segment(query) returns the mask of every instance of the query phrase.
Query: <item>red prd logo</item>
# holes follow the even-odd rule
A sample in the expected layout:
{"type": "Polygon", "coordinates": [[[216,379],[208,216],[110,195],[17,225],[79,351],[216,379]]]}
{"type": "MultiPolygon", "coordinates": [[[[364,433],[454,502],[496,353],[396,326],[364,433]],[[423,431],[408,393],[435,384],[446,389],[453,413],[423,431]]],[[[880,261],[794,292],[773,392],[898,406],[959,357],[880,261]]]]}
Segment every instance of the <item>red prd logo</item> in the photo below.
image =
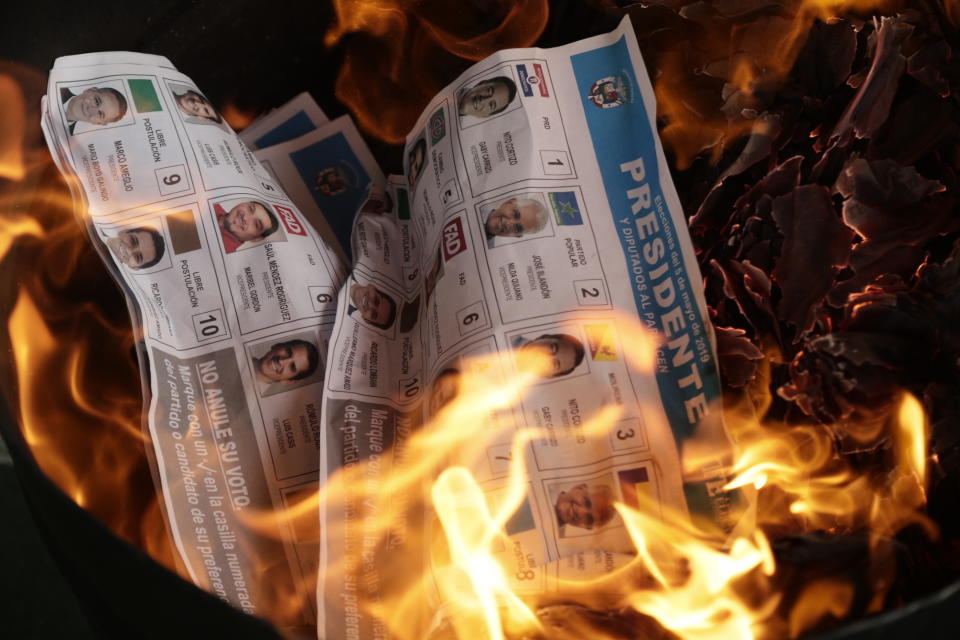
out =
{"type": "Polygon", "coordinates": [[[305,228],[300,222],[292,209],[284,206],[274,204],[273,207],[278,212],[281,221],[287,232],[294,235],[305,236],[307,235],[305,228]]]}
{"type": "Polygon", "coordinates": [[[529,79],[532,85],[535,78],[537,80],[536,85],[542,97],[549,97],[549,90],[544,75],[542,65],[535,63],[533,65],[535,76],[529,79]]]}
{"type": "Polygon", "coordinates": [[[466,250],[466,241],[461,218],[457,217],[445,225],[442,230],[444,261],[446,262],[466,250]]]}

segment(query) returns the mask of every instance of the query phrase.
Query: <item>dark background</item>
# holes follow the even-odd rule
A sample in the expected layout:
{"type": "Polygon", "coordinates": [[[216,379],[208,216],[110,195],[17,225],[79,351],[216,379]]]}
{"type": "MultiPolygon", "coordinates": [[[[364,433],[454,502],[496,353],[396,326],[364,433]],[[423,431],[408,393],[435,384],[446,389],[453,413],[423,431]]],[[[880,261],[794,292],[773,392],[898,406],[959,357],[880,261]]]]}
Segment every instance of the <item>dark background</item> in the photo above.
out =
{"type": "Polygon", "coordinates": [[[329,90],[339,66],[339,54],[324,47],[323,36],[332,20],[332,11],[326,2],[271,2],[244,0],[225,2],[206,2],[199,0],[162,0],[75,2],[5,2],[0,17],[0,60],[20,62],[45,73],[58,56],[97,51],[135,51],[165,55],[219,105],[230,102],[244,109],[276,107],[300,91],[309,90],[331,116],[343,114],[329,90]]]}
{"type": "MultiPolygon", "coordinates": [[[[37,469],[0,394],[0,443],[0,638],[275,638],[267,626],[246,617],[160,568],[140,551],[118,540],[53,486],[37,469]]],[[[42,77],[58,56],[94,51],[127,50],[165,55],[217,105],[229,104],[252,115],[280,105],[302,91],[309,91],[331,119],[347,112],[331,90],[349,40],[329,49],[323,39],[334,15],[327,1],[317,0],[298,2],[171,0],[52,2],[0,0],[0,73],[12,64],[42,77]]],[[[830,638],[955,637],[960,587],[956,586],[910,607],[847,627],[830,638]],[[925,607],[927,614],[910,615],[925,607]]],[[[553,46],[612,29],[617,20],[598,12],[588,0],[551,1],[551,18],[538,44],[553,46]]],[[[399,148],[367,139],[385,173],[399,170],[399,148]]],[[[0,261],[0,327],[9,313],[10,260],[0,261]]],[[[423,72],[440,76],[441,84],[453,79],[458,70],[446,64],[423,72]]],[[[461,0],[479,14],[494,0],[461,0]]],[[[418,0],[421,5],[451,6],[455,0],[418,0]]],[[[42,83],[36,78],[33,94],[43,93],[42,83]]],[[[0,365],[9,364],[9,355],[0,351],[0,365]]],[[[120,299],[118,289],[100,293],[120,299]]],[[[10,380],[0,374],[0,387],[10,380]]]]}

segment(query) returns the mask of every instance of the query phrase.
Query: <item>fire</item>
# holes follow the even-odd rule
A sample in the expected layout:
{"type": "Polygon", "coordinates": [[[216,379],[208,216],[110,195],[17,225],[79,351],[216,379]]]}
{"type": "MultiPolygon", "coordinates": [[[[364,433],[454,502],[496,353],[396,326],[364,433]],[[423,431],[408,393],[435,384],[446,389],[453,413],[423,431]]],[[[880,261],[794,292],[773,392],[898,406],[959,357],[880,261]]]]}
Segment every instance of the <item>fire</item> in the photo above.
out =
{"type": "Polygon", "coordinates": [[[701,533],[683,525],[681,520],[664,522],[639,511],[624,509],[625,520],[638,549],[638,571],[648,572],[656,581],[656,588],[641,589],[625,595],[624,604],[659,621],[661,625],[683,638],[728,640],[755,638],[755,624],[771,616],[779,601],[775,594],[765,594],[758,605],[736,591],[737,580],[746,579],[763,584],[774,571],[774,562],[770,548],[764,536],[758,531],[749,536],[737,537],[728,548],[718,547],[715,540],[704,539],[701,533]]]}
{"type": "Polygon", "coordinates": [[[896,435],[901,444],[897,449],[898,457],[898,467],[904,474],[911,473],[916,477],[918,486],[922,487],[926,486],[926,461],[927,457],[926,448],[927,437],[924,412],[920,403],[912,396],[905,396],[899,410],[896,435]]]}
{"type": "Polygon", "coordinates": [[[22,93],[16,80],[6,74],[0,74],[0,137],[0,141],[6,141],[0,148],[0,177],[15,180],[22,179],[25,172],[22,154],[22,148],[23,136],[26,128],[25,123],[26,109],[22,93]]]}
{"type": "Polygon", "coordinates": [[[491,514],[482,490],[468,470],[462,467],[453,467],[442,472],[432,488],[432,502],[441,523],[448,543],[450,562],[441,575],[440,586],[445,601],[453,602],[462,612],[451,619],[458,637],[469,637],[477,635],[477,629],[483,629],[479,636],[499,640],[503,639],[503,626],[514,627],[519,620],[524,627],[535,628],[539,626],[534,615],[511,590],[504,568],[490,557],[488,551],[494,539],[502,535],[501,530],[507,519],[520,504],[523,497],[522,485],[514,483],[508,505],[501,505],[496,514],[491,514]],[[501,615],[505,618],[506,625],[501,623],[501,615]]]}
{"type": "MultiPolygon", "coordinates": [[[[515,424],[508,410],[521,400],[535,377],[495,380],[483,358],[466,365],[459,396],[396,451],[348,468],[334,476],[318,496],[321,511],[328,514],[351,512],[352,522],[327,519],[327,537],[354,535],[365,543],[331,564],[326,593],[343,584],[363,585],[376,566],[378,596],[366,601],[360,595],[348,604],[378,617],[392,636],[405,639],[437,637],[477,640],[527,637],[530,633],[554,638],[544,613],[559,603],[583,605],[583,610],[628,611],[655,619],[662,628],[688,640],[796,637],[828,618],[842,619],[851,605],[854,585],[841,579],[823,576],[803,585],[791,584],[778,574],[771,539],[827,531],[837,535],[868,531],[875,575],[873,602],[880,603],[890,581],[886,542],[902,527],[917,523],[935,535],[933,524],[917,510],[924,504],[925,418],[917,400],[906,393],[887,427],[896,439],[895,460],[885,475],[862,475],[843,462],[824,427],[790,426],[747,417],[764,414],[769,378],[759,375],[751,410],[734,406],[725,413],[736,447],[727,489],[740,489],[754,496],[754,507],[743,511],[740,524],[730,536],[696,528],[684,513],[646,500],[635,508],[622,503],[615,505],[633,540],[634,553],[608,574],[586,580],[562,580],[557,593],[533,593],[511,587],[509,575],[514,572],[501,550],[511,544],[504,527],[526,498],[527,442],[544,434],[515,424]],[[510,440],[511,475],[507,488],[491,499],[473,475],[488,445],[510,440]],[[432,550],[429,563],[409,551],[427,543],[432,550]],[[393,469],[387,483],[368,483],[383,469],[393,469]],[[419,529],[411,525],[411,515],[426,509],[419,529]]],[[[632,336],[627,356],[634,362],[650,363],[657,340],[634,321],[621,317],[624,335],[632,336]]],[[[588,418],[587,438],[602,438],[614,426],[620,412],[609,406],[588,418]]],[[[590,628],[587,620],[565,620],[565,628],[590,628]]]]}
{"type": "Polygon", "coordinates": [[[227,102],[221,109],[222,116],[234,130],[239,131],[247,127],[255,119],[256,115],[252,110],[244,110],[232,102],[227,102]]]}
{"type": "MultiPolygon", "coordinates": [[[[689,19],[702,22],[703,29],[689,49],[667,50],[655,64],[658,68],[654,87],[657,100],[658,117],[665,124],[660,134],[664,144],[674,155],[676,167],[681,170],[688,168],[696,157],[705,153],[713,165],[742,137],[755,133],[770,135],[763,127],[763,101],[757,90],[771,92],[784,83],[804,45],[815,21],[831,22],[856,11],[889,10],[897,5],[896,0],[793,0],[780,7],[745,7],[737,13],[721,17],[712,13],[689,15],[689,19]],[[714,85],[717,81],[723,84],[719,97],[714,85]]],[[[947,3],[948,14],[954,18],[956,2],[947,3]]],[[[642,30],[642,22],[637,20],[637,28],[642,30]]]]}
{"type": "MultiPolygon", "coordinates": [[[[499,549],[510,544],[504,527],[526,496],[525,474],[530,440],[541,436],[535,429],[518,429],[511,413],[536,378],[536,357],[525,373],[509,380],[496,379],[482,358],[466,366],[459,396],[399,448],[335,476],[318,492],[274,513],[245,514],[248,526],[274,536],[280,526],[294,529],[300,541],[342,537],[351,523],[333,521],[321,532],[319,514],[352,508],[370,545],[329,560],[331,584],[351,573],[356,581],[373,580],[372,565],[387,597],[376,600],[343,598],[343,606],[375,614],[392,634],[404,640],[449,637],[472,640],[561,635],[560,627],[587,637],[608,637],[585,612],[625,612],[688,639],[797,637],[829,618],[843,618],[853,604],[855,586],[835,577],[814,579],[789,598],[773,552],[777,538],[822,532],[838,535],[867,532],[876,587],[870,610],[876,610],[890,582],[886,553],[889,539],[904,526],[918,524],[934,536],[936,527],[921,513],[927,484],[926,418],[917,399],[904,393],[896,411],[885,413],[880,426],[895,444],[886,474],[862,475],[839,456],[829,430],[817,425],[786,425],[767,420],[769,371],[758,376],[743,404],[726,408],[725,415],[735,446],[726,489],[738,489],[753,502],[730,537],[694,528],[684,514],[650,504],[615,506],[633,540],[634,553],[616,556],[612,572],[587,580],[566,580],[549,596],[514,589],[499,549]],[[488,445],[508,445],[511,475],[505,491],[489,499],[473,473],[488,445]],[[389,487],[365,491],[374,464],[391,470],[389,487]],[[429,547],[428,559],[397,550],[429,547]],[[565,617],[559,623],[552,616],[562,605],[565,617]]],[[[20,288],[8,325],[18,383],[14,398],[25,438],[43,471],[65,492],[122,538],[142,547],[167,567],[178,569],[150,477],[141,429],[139,374],[130,353],[136,342],[118,292],[104,301],[108,278],[74,216],[72,200],[43,148],[26,133],[37,127],[26,105],[38,103],[43,80],[0,73],[0,257],[16,248],[20,288]]],[[[327,36],[328,45],[342,43],[347,52],[336,90],[367,131],[386,141],[400,141],[442,79],[418,72],[427,64],[456,70],[501,48],[532,45],[547,23],[546,0],[494,3],[495,20],[478,21],[473,3],[456,12],[429,2],[337,0],[337,25],[327,36]]],[[[759,65],[738,57],[720,71],[739,114],[733,119],[703,108],[678,56],[664,56],[656,89],[665,140],[681,169],[706,150],[715,161],[730,141],[770,125],[754,115],[763,83],[784,79],[813,20],[856,6],[844,0],[806,1],[779,26],[759,65]]],[[[636,369],[653,370],[657,339],[638,326],[624,333],[624,346],[636,369]]],[[[289,592],[277,592],[269,618],[283,624],[313,592],[313,575],[289,592]]],[[[603,437],[620,416],[615,406],[590,416],[584,432],[588,438],[603,437]]],[[[250,116],[238,110],[227,118],[239,128],[250,116]]],[[[950,2],[946,11],[955,20],[957,3],[950,2]]]]}
{"type": "Polygon", "coordinates": [[[944,7],[945,12],[950,22],[955,26],[960,26],[960,3],[956,0],[945,0],[944,7]]]}
{"type": "Polygon", "coordinates": [[[547,0],[496,0],[484,3],[400,0],[335,0],[336,22],[326,36],[327,46],[343,43],[346,55],[336,82],[336,96],[348,106],[362,129],[380,139],[394,143],[402,143],[423,108],[443,85],[470,62],[479,60],[500,49],[531,46],[544,30],[548,15],[547,0]],[[433,73],[422,73],[423,69],[432,69],[433,73]]]}
{"type": "Polygon", "coordinates": [[[134,339],[120,294],[107,301],[96,293],[113,287],[74,215],[72,199],[42,143],[36,111],[26,105],[36,105],[45,90],[45,78],[34,71],[9,65],[0,76],[0,249],[6,273],[20,287],[9,301],[8,331],[17,386],[4,389],[10,406],[19,411],[22,434],[42,470],[63,492],[102,521],[120,537],[149,551],[161,563],[175,571],[177,563],[160,515],[140,431],[141,402],[136,364],[130,355],[134,339]]]}

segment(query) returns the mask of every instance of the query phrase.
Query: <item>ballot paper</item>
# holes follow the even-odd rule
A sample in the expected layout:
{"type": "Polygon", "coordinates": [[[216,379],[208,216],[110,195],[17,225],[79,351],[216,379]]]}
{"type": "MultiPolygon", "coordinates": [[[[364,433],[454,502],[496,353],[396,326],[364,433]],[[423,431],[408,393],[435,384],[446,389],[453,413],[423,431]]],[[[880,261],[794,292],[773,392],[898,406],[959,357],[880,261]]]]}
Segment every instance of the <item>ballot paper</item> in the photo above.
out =
{"type": "MultiPolygon", "coordinates": [[[[469,68],[432,100],[405,141],[403,177],[390,182],[379,202],[360,214],[354,226],[352,271],[341,291],[326,364],[322,452],[324,477],[408,443],[412,433],[444,407],[446,378],[456,376],[478,356],[487,355],[504,380],[519,373],[518,354],[530,347],[552,355],[548,369],[513,411],[517,426],[540,433],[525,446],[527,496],[506,527],[511,541],[493,550],[515,594],[555,593],[562,578],[592,576],[619,565],[632,548],[622,517],[611,507],[593,519],[564,512],[563,501],[578,493],[638,506],[640,493],[654,505],[668,505],[729,531],[732,508],[717,464],[708,460],[695,469],[681,468],[682,449],[693,436],[726,442],[718,403],[720,390],[712,332],[701,290],[702,284],[680,203],[656,132],[654,95],[628,18],[614,32],[554,49],[517,49],[499,52],[469,68]],[[624,356],[626,314],[663,338],[652,370],[642,370],[624,356]],[[620,415],[603,438],[584,438],[580,426],[608,404],[620,406],[620,415]]],[[[398,580],[386,573],[387,556],[428,557],[410,523],[430,523],[435,516],[397,511],[388,542],[376,543],[383,517],[348,496],[329,505],[323,515],[319,638],[386,638],[385,625],[371,612],[398,580]],[[352,551],[360,558],[344,571],[344,555],[352,551]]],[[[507,488],[513,431],[490,443],[469,469],[492,505],[507,488]]],[[[405,456],[395,456],[390,463],[370,465],[363,477],[367,496],[403,470],[405,456]]],[[[423,607],[446,605],[438,595],[423,607]]]]}
{"type": "Polygon", "coordinates": [[[254,154],[281,188],[300,208],[307,220],[327,239],[347,265],[350,258],[350,239],[355,215],[361,203],[365,200],[372,178],[380,176],[379,169],[349,116],[343,116],[297,137],[259,150],[254,154]]]}
{"type": "Polygon", "coordinates": [[[346,265],[350,259],[350,238],[354,216],[361,201],[365,198],[372,176],[379,175],[379,169],[349,116],[342,116],[331,122],[309,94],[304,92],[280,107],[255,120],[239,134],[239,138],[247,145],[279,186],[298,205],[310,224],[327,239],[346,265]]]}
{"type": "Polygon", "coordinates": [[[247,126],[238,136],[251,150],[258,150],[284,143],[311,132],[327,123],[329,119],[308,92],[303,92],[285,104],[258,118],[247,126]]]}
{"type": "MultiPolygon", "coordinates": [[[[330,330],[346,268],[328,243],[336,239],[318,232],[197,87],[164,57],[113,51],[65,57],[56,60],[42,105],[44,133],[56,163],[67,178],[90,238],[127,297],[138,338],[145,396],[150,400],[144,419],[167,522],[184,569],[196,584],[251,614],[280,609],[274,600],[286,594],[291,626],[312,626],[315,614],[311,597],[298,612],[293,594],[316,575],[317,541],[301,541],[281,522],[256,531],[245,525],[244,514],[279,510],[317,487],[321,436],[321,392],[330,330]]],[[[294,114],[286,106],[262,123],[255,141],[278,140],[278,127],[290,135],[310,132],[327,122],[320,109],[311,110],[300,97],[294,114]]],[[[316,159],[335,165],[341,152],[364,159],[362,180],[383,180],[358,135],[347,136],[337,156],[316,159]]],[[[363,201],[363,193],[352,193],[354,208],[363,201]]],[[[343,122],[330,135],[348,128],[343,122]]]]}

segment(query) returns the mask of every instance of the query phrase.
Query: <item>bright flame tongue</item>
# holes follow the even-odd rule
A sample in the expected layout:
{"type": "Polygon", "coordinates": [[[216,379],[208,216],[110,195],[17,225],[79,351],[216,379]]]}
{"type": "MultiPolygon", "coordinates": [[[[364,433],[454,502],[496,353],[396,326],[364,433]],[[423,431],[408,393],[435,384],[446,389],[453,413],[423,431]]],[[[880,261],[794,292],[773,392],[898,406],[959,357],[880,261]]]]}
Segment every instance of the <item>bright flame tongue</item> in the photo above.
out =
{"type": "Polygon", "coordinates": [[[755,637],[753,628],[771,615],[779,601],[775,593],[763,594],[762,606],[756,608],[734,588],[739,578],[769,576],[773,574],[774,561],[765,537],[758,530],[748,537],[737,537],[728,550],[719,547],[716,540],[705,539],[701,534],[682,524],[682,520],[664,522],[640,512],[621,507],[621,512],[638,549],[639,564],[657,581],[657,589],[642,589],[626,595],[625,602],[636,610],[652,617],[681,637],[702,640],[746,639],[755,637]]]}
{"type": "Polygon", "coordinates": [[[448,541],[451,563],[443,569],[438,581],[445,601],[455,603],[458,613],[452,620],[458,636],[462,638],[479,637],[500,640],[503,636],[503,627],[514,628],[514,621],[522,621],[523,627],[534,628],[539,626],[534,615],[511,590],[504,570],[490,555],[489,550],[494,540],[505,536],[500,531],[506,520],[521,503],[523,496],[522,490],[512,492],[515,497],[506,508],[501,507],[498,518],[492,517],[482,490],[466,468],[457,467],[445,470],[432,487],[433,503],[448,541]],[[506,624],[501,624],[501,609],[505,609],[506,624]]]}
{"type": "MultiPolygon", "coordinates": [[[[870,611],[877,609],[891,583],[887,541],[903,526],[918,523],[935,535],[932,523],[916,511],[924,502],[925,422],[919,403],[907,394],[887,424],[896,445],[890,469],[871,475],[859,475],[839,457],[825,428],[767,424],[743,418],[754,412],[733,406],[725,415],[737,448],[728,488],[739,487],[756,497],[759,513],[748,512],[732,535],[726,537],[697,530],[683,513],[640,500],[639,509],[616,504],[636,549],[631,561],[600,578],[562,581],[555,593],[539,594],[515,590],[503,551],[512,545],[504,526],[526,498],[525,444],[543,434],[497,417],[519,403],[533,376],[501,381],[489,379],[483,359],[465,364],[460,394],[405,444],[401,461],[393,453],[379,458],[374,465],[360,463],[334,476],[321,496],[329,514],[351,512],[352,522],[327,522],[327,536],[355,535],[359,541],[328,578],[328,590],[343,584],[363,585],[372,578],[368,568],[377,567],[377,595],[365,601],[360,595],[357,606],[382,620],[393,635],[404,640],[446,638],[473,640],[512,638],[623,638],[597,622],[622,616],[649,617],[681,639],[712,640],[795,637],[829,620],[845,616],[862,586],[833,576],[815,577],[801,585],[778,573],[768,537],[822,532],[863,535],[875,557],[865,583],[873,590],[870,611]],[[470,473],[491,443],[502,442],[512,434],[511,476],[505,492],[493,500],[470,473]],[[427,514],[413,537],[395,545],[401,512],[412,513],[426,506],[427,514]],[[417,545],[431,547],[431,561],[425,564],[417,545]],[[430,485],[425,502],[418,500],[419,487],[430,485]],[[443,604],[438,607],[431,596],[434,585],[443,604]]],[[[634,321],[621,317],[632,362],[649,362],[654,343],[634,321]]],[[[608,408],[588,417],[587,438],[603,438],[620,414],[608,408]]],[[[769,370],[760,372],[754,391],[758,415],[766,411],[769,370]]],[[[535,361],[524,365],[532,369],[543,364],[535,361]]]]}

